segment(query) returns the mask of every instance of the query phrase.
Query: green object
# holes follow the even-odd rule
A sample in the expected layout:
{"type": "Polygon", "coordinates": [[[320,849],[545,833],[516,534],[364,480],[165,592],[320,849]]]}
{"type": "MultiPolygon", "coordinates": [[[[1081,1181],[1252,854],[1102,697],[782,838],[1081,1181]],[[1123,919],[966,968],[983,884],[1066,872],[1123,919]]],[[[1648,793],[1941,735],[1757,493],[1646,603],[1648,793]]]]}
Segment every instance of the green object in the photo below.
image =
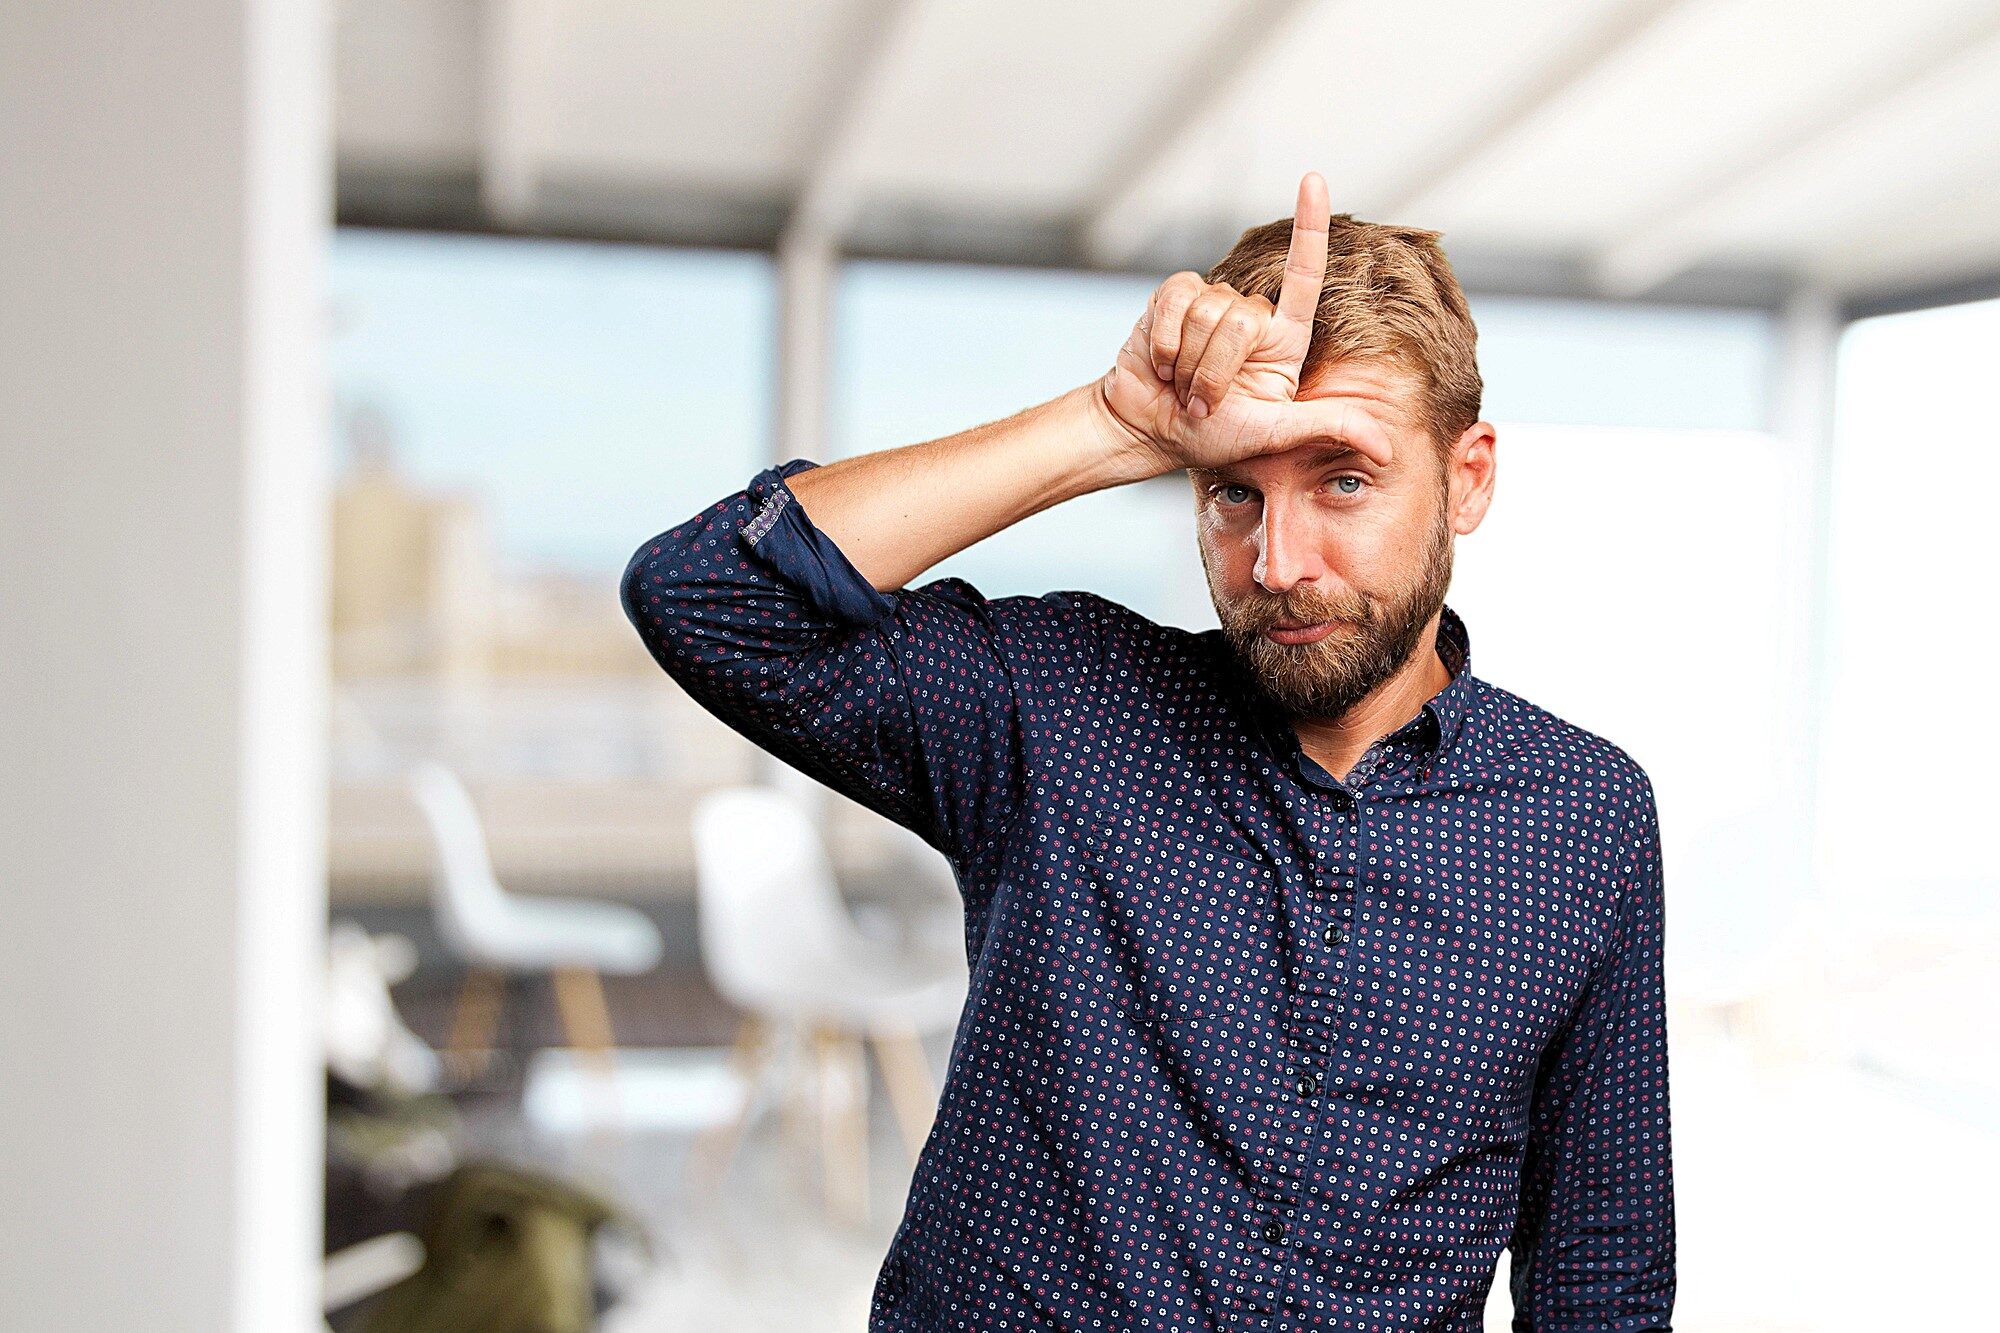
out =
{"type": "Polygon", "coordinates": [[[473,1161],[461,1165],[439,1184],[419,1234],[426,1252],[422,1268],[374,1297],[359,1327],[360,1333],[584,1333],[595,1326],[592,1243],[596,1228],[607,1223],[634,1225],[630,1216],[601,1196],[550,1175],[497,1162],[473,1161]]]}

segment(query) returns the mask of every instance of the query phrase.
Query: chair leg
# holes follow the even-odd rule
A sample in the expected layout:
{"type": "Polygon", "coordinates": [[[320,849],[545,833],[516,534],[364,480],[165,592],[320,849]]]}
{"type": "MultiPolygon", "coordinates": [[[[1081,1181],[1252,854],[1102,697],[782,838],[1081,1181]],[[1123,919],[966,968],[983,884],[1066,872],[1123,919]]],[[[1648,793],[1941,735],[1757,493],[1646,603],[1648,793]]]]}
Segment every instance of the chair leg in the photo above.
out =
{"type": "Polygon", "coordinates": [[[762,1080],[774,1048],[770,1027],[762,1017],[750,1012],[740,1020],[729,1063],[743,1094],[738,1108],[730,1119],[701,1133],[691,1145],[684,1169],[685,1187],[690,1197],[699,1197],[713,1191],[724,1178],[736,1154],[745,1129],[755,1109],[762,1080]]]}
{"type": "Polygon", "coordinates": [[[493,1044],[505,998],[505,977],[496,969],[474,967],[467,971],[458,993],[444,1058],[455,1076],[468,1079],[485,1073],[493,1053],[493,1044]]]}
{"type": "Polygon", "coordinates": [[[914,1166],[928,1136],[935,1113],[938,1094],[934,1087],[927,1055],[914,1028],[876,1028],[868,1033],[877,1055],[904,1140],[914,1166]]]}
{"type": "Polygon", "coordinates": [[[781,1090],[782,1135],[786,1150],[796,1163],[810,1163],[815,1154],[813,1135],[817,1100],[817,1062],[813,1028],[809,1020],[795,1017],[787,1026],[784,1053],[784,1080],[781,1090]]]}
{"type": "Polygon", "coordinates": [[[598,1069],[612,1114],[611,1123],[623,1121],[623,1107],[617,1081],[616,1045],[600,974],[594,968],[580,967],[556,968],[552,975],[559,1011],[568,1045],[598,1069]]]}
{"type": "Polygon", "coordinates": [[[869,1089],[864,1048],[852,1034],[834,1025],[824,1023],[813,1030],[818,1054],[822,1151],[826,1201],[830,1212],[858,1226],[866,1226],[868,1211],[867,1136],[869,1089]]]}

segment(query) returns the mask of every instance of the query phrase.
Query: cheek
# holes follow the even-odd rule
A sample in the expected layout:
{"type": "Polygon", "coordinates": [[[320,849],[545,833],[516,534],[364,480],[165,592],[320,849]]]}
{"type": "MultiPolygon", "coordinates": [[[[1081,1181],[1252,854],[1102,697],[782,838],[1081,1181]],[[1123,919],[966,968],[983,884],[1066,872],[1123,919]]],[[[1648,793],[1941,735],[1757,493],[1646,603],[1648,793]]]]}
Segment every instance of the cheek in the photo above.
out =
{"type": "Polygon", "coordinates": [[[1220,514],[1211,509],[1198,513],[1196,528],[1197,540],[1206,562],[1217,569],[1228,570],[1241,569],[1247,571],[1262,550],[1261,527],[1255,520],[1220,514]]]}

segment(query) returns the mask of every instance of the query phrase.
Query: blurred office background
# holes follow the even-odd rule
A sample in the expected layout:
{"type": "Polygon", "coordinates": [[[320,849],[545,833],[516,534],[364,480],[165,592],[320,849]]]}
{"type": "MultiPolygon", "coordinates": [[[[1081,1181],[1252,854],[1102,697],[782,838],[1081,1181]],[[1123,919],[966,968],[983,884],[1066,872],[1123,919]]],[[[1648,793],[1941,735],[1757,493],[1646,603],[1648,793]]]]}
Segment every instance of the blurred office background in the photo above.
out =
{"type": "MultiPolygon", "coordinates": [[[[1966,1327],[1978,1320],[2000,1116],[2000,920],[1988,825],[1999,737],[1978,674],[1995,653],[1990,498],[2000,490],[2000,14],[1989,1],[1617,0],[1198,0],[1161,4],[635,3],[624,0],[195,0],[134,12],[29,3],[0,31],[0,376],[4,746],[0,1275],[20,1328],[349,1329],[420,1260],[423,1213],[477,1162],[538,1182],[540,1215],[605,1200],[626,1222],[564,1232],[589,1255],[589,1307],[606,1329],[859,1330],[946,1057],[965,964],[950,872],[916,839],[845,800],[804,788],[692,703],[647,657],[618,605],[617,576],[634,549],[785,457],[837,458],[955,432],[1100,375],[1161,277],[1210,265],[1244,227],[1288,214],[1303,170],[1325,174],[1338,212],[1437,228],[1472,298],[1501,467],[1495,509],[1459,547],[1451,601],[1470,626],[1474,671],[1626,746],[1655,777],[1666,849],[1682,1328],[1727,1333],[1966,1327]],[[771,808],[707,799],[742,786],[774,788],[804,825],[845,916],[791,945],[894,962],[911,980],[871,1030],[787,1031],[718,963],[747,933],[713,910],[771,808]]],[[[1213,626],[1180,474],[1061,505],[939,566],[993,595],[1085,587],[1187,628],[1213,626]]],[[[1503,1257],[1487,1327],[1509,1327],[1503,1257]]]]}

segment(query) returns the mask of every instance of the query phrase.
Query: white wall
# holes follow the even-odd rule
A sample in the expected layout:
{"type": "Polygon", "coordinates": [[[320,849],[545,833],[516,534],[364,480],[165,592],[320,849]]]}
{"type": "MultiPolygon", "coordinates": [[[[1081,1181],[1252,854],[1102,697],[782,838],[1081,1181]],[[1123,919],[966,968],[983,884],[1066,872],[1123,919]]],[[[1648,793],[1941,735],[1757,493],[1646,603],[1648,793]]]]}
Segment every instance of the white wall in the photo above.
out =
{"type": "Polygon", "coordinates": [[[0,1288],[10,1329],[281,1330],[316,1326],[322,1083],[316,1025],[323,928],[324,500],[321,269],[330,191],[325,94],[329,18],[314,0],[195,0],[111,9],[49,1],[10,6],[0,47],[0,668],[0,1288]]]}

